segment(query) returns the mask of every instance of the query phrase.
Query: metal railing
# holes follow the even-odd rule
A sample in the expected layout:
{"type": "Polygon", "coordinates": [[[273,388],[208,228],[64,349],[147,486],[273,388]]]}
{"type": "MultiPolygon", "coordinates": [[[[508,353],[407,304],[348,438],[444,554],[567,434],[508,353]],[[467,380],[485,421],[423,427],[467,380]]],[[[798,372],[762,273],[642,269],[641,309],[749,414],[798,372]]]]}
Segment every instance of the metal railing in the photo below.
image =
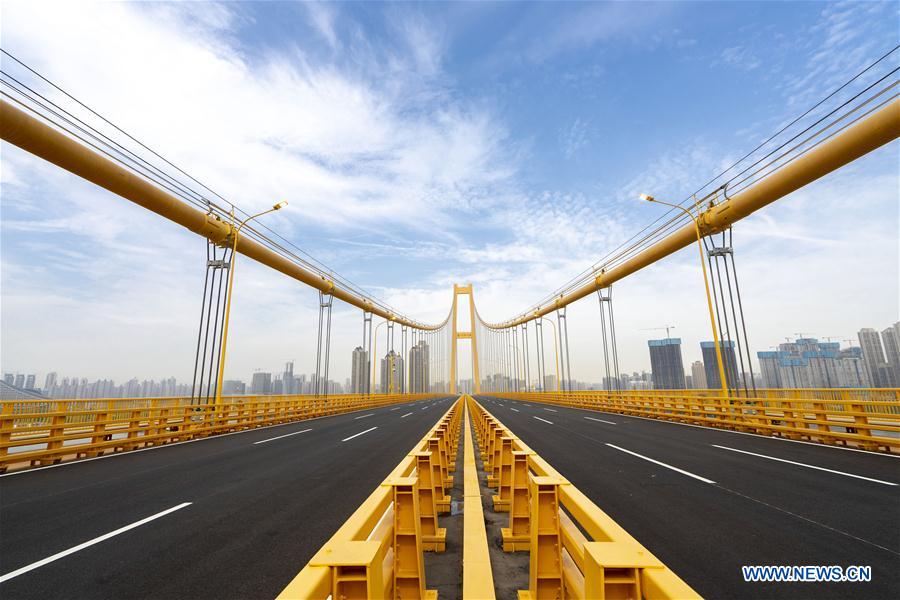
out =
{"type": "Polygon", "coordinates": [[[437,598],[436,591],[426,589],[423,551],[443,552],[446,544],[446,529],[438,527],[437,514],[450,512],[450,497],[444,492],[453,485],[454,458],[458,452],[462,407],[462,401],[457,401],[326,543],[278,596],[279,600],[310,599],[437,598]]]}
{"type": "Polygon", "coordinates": [[[495,511],[509,512],[509,527],[501,529],[504,552],[529,551],[529,588],[519,591],[519,599],[560,598],[592,599],[617,598],[644,598],[677,599],[699,598],[698,594],[558,472],[473,399],[466,400],[474,421],[488,486],[499,488],[494,500],[495,511]]]}
{"type": "Polygon", "coordinates": [[[192,404],[189,397],[68,400],[17,400],[0,402],[0,473],[12,465],[31,466],[56,463],[64,459],[89,457],[188,440],[213,435],[412,401],[437,397],[437,394],[354,395],[321,397],[298,395],[266,396],[229,396],[220,404],[192,404]]]}
{"type": "Polygon", "coordinates": [[[724,397],[712,390],[659,390],[616,392],[593,391],[513,393],[492,393],[493,396],[693,424],[833,445],[838,444],[873,451],[900,452],[900,389],[778,389],[764,390],[752,397],[724,397]]]}

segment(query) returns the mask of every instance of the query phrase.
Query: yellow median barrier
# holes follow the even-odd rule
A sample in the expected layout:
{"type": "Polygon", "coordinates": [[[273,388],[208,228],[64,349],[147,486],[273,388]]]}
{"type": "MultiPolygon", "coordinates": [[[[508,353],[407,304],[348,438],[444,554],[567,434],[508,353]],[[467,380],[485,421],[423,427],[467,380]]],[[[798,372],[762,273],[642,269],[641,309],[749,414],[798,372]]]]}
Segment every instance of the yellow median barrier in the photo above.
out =
{"type": "Polygon", "coordinates": [[[436,527],[439,504],[445,502],[449,505],[449,497],[445,495],[445,486],[454,484],[446,463],[458,447],[462,414],[462,403],[459,399],[339,529],[279,595],[278,600],[341,599],[424,598],[437,599],[437,591],[427,589],[422,551],[443,551],[446,543],[446,529],[436,527]]]}

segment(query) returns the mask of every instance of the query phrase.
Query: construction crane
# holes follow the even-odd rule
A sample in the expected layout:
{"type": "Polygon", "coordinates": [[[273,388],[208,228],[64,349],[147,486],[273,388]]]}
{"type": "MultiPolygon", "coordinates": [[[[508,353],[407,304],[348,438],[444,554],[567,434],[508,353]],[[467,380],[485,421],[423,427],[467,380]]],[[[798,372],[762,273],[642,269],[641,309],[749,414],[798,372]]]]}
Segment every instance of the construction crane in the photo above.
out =
{"type": "Polygon", "coordinates": [[[670,334],[669,333],[670,329],[675,329],[675,325],[671,325],[667,326],[663,326],[650,328],[647,328],[641,329],[645,331],[650,330],[663,330],[663,328],[666,332],[666,339],[670,338],[670,334]]]}

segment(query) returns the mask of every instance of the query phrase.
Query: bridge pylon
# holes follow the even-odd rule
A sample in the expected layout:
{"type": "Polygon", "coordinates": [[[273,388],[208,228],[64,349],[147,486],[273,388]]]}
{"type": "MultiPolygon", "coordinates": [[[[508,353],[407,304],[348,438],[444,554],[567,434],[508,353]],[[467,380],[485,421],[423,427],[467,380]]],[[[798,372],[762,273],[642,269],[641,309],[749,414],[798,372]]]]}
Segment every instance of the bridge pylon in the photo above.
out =
{"type": "Polygon", "coordinates": [[[475,395],[480,393],[480,376],[478,364],[478,356],[475,320],[476,316],[472,284],[453,284],[453,299],[451,313],[452,329],[450,371],[450,394],[457,394],[457,360],[458,356],[457,352],[458,340],[463,339],[471,339],[471,351],[473,386],[475,395]],[[457,318],[458,310],[458,296],[468,296],[470,323],[469,331],[459,331],[457,318]]]}

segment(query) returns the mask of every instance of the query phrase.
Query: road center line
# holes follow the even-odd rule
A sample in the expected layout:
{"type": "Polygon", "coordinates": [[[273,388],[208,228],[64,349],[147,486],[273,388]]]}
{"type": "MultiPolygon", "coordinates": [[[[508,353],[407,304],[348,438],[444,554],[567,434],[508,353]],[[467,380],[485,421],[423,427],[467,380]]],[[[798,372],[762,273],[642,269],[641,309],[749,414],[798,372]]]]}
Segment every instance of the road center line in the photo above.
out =
{"type": "Polygon", "coordinates": [[[181,509],[191,505],[191,502],[186,502],[173,507],[115,530],[31,564],[6,574],[0,577],[0,583],[1,583],[33,570],[103,541],[167,515],[181,509]]]}
{"type": "Polygon", "coordinates": [[[511,407],[511,410],[517,412],[521,412],[518,409],[514,408],[511,407]]]}
{"type": "Polygon", "coordinates": [[[395,411],[400,409],[401,407],[397,406],[399,407],[391,408],[390,411],[395,411]]]}
{"type": "Polygon", "coordinates": [[[424,407],[420,410],[425,410],[430,407],[427,406],[425,407],[424,407]]]}
{"type": "Polygon", "coordinates": [[[533,416],[533,418],[546,423],[553,425],[553,422],[550,421],[536,416],[533,416]]]}
{"type": "Polygon", "coordinates": [[[868,481],[891,486],[896,486],[899,484],[890,482],[839,471],[780,458],[770,456],[737,449],[714,444],[710,444],[714,447],[734,452],[745,454],[774,461],[790,464],[807,468],[831,473],[868,481]]]}
{"type": "Polygon", "coordinates": [[[408,413],[407,413],[401,416],[400,418],[404,418],[409,416],[413,414],[412,412],[408,413]]]}
{"type": "Polygon", "coordinates": [[[558,411],[554,409],[544,408],[545,411],[554,412],[558,412],[558,411]]]}
{"type": "Polygon", "coordinates": [[[604,423],[614,425],[618,424],[617,423],[601,419],[591,418],[593,417],[584,417],[585,419],[604,423]]]}
{"type": "Polygon", "coordinates": [[[305,429],[300,431],[299,431],[279,436],[258,441],[253,443],[255,445],[264,443],[280,439],[291,436],[296,435],[310,431],[313,429],[305,429]]]}
{"type": "Polygon", "coordinates": [[[371,428],[351,436],[340,441],[345,442],[351,440],[357,437],[372,431],[378,428],[377,426],[371,428]]]}
{"type": "Polygon", "coordinates": [[[374,413],[369,413],[371,414],[368,414],[356,417],[353,419],[356,420],[366,418],[374,415],[374,413]]]}
{"type": "Polygon", "coordinates": [[[667,464],[656,460],[631,451],[609,443],[605,445],[655,464],[669,469],[690,477],[709,484],[715,484],[715,481],[711,480],[689,472],[667,464]]]}

